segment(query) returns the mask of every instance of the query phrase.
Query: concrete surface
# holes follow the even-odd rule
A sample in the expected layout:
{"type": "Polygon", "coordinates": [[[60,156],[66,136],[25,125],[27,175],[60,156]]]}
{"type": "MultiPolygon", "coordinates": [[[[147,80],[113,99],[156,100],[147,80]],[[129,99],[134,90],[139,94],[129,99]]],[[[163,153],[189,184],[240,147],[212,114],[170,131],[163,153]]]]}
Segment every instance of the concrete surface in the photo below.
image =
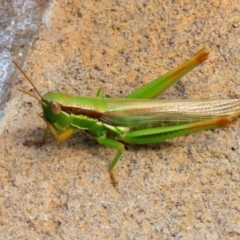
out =
{"type": "MultiPolygon", "coordinates": [[[[47,144],[41,147],[26,147],[22,145],[25,140],[41,139],[45,125],[41,117],[41,109],[36,100],[16,90],[20,88],[33,89],[20,73],[18,78],[13,79],[14,86],[10,100],[5,111],[6,116],[1,121],[0,154],[0,204],[0,239],[240,239],[240,134],[240,120],[235,121],[229,128],[198,133],[151,146],[128,146],[123,157],[116,167],[116,177],[119,182],[117,188],[112,187],[107,169],[115,154],[114,150],[101,146],[84,134],[78,134],[63,143],[57,143],[53,137],[49,136],[47,144]]],[[[99,87],[103,87],[108,96],[122,96],[183,62],[205,45],[212,53],[207,61],[189,74],[164,94],[162,98],[169,99],[240,98],[239,62],[240,58],[240,1],[106,1],[54,0],[44,16],[38,39],[22,67],[35,83],[41,93],[56,91],[81,95],[94,96],[99,87]]]]}

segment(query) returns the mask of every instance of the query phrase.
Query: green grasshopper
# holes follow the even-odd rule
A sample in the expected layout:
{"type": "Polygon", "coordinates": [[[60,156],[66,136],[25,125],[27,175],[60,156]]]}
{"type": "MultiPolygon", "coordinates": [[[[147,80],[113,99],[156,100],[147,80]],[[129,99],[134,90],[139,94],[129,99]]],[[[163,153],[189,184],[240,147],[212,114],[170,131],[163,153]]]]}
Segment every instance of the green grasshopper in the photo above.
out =
{"type": "Polygon", "coordinates": [[[47,126],[42,141],[34,142],[27,141],[25,145],[36,144],[41,144],[45,143],[49,131],[53,134],[57,141],[61,142],[67,139],[72,135],[82,130],[85,131],[94,137],[98,143],[115,149],[117,153],[109,167],[110,175],[113,185],[117,184],[113,171],[116,164],[124,152],[124,143],[137,144],[149,144],[164,141],[176,137],[204,130],[213,129],[227,126],[236,118],[240,115],[240,99],[212,100],[205,100],[201,101],[191,100],[158,100],[154,99],[179,79],[191,70],[207,59],[209,52],[203,48],[190,59],[171,71],[136,90],[131,93],[124,98],[103,98],[103,89],[98,90],[96,97],[88,97],[76,96],[55,92],[50,92],[42,96],[36,87],[33,83],[18,65],[14,62],[16,66],[22,73],[36,91],[37,96],[21,89],[21,91],[37,99],[42,106],[44,120],[47,126]]]}

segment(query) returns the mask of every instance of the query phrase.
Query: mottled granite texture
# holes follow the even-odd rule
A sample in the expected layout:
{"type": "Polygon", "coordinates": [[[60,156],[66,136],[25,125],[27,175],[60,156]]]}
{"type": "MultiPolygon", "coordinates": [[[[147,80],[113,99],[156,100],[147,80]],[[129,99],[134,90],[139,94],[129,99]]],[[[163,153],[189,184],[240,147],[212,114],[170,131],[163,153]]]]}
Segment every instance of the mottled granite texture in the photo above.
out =
{"type": "MultiPolygon", "coordinates": [[[[107,167],[115,155],[115,151],[100,145],[85,135],[79,134],[62,143],[57,143],[53,137],[49,137],[47,144],[41,147],[24,147],[23,142],[27,139],[40,139],[45,125],[41,117],[41,109],[36,100],[19,92],[17,88],[32,89],[20,74],[14,81],[14,86],[11,97],[5,110],[6,116],[1,122],[0,153],[0,202],[0,239],[205,239],[240,239],[240,134],[240,119],[226,129],[203,132],[147,147],[127,146],[127,150],[116,168],[116,177],[120,181],[116,189],[111,185],[107,167]]],[[[36,42],[23,67],[42,93],[54,91],[93,96],[99,87],[103,87],[109,96],[123,96],[136,88],[176,66],[205,46],[211,51],[209,60],[189,74],[164,94],[161,98],[190,98],[194,99],[215,98],[240,98],[239,62],[240,58],[240,9],[239,2],[223,1],[106,1],[55,0],[46,14],[36,42]]]]}

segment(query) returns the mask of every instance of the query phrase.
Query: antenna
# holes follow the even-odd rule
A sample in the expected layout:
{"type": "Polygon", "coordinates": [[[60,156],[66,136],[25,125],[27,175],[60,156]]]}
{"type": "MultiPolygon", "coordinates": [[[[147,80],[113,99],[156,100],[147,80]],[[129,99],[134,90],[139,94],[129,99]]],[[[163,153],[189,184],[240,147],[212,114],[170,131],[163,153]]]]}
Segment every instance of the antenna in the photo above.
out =
{"type": "Polygon", "coordinates": [[[28,92],[23,89],[16,89],[24,93],[25,94],[30,96],[34,98],[41,103],[42,103],[40,99],[39,99],[34,95],[28,92]]]}
{"type": "MultiPolygon", "coordinates": [[[[32,86],[36,92],[37,94],[40,98],[41,99],[42,99],[42,97],[40,93],[32,81],[25,73],[18,64],[14,61],[12,61],[15,65],[21,72],[29,82],[32,86]]],[[[33,96],[33,95],[29,93],[24,90],[18,89],[24,93],[29,95],[33,97],[33,96]]],[[[37,99],[39,98],[36,98],[36,96],[34,96],[37,100],[41,102],[41,100],[37,99]]]]}

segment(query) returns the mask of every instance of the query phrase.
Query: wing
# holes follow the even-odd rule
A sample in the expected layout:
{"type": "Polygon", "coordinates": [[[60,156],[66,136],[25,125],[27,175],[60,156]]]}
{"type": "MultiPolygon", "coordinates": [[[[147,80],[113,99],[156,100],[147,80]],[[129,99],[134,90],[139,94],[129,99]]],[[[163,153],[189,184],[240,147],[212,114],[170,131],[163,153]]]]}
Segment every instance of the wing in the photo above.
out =
{"type": "Polygon", "coordinates": [[[236,118],[240,115],[240,99],[212,100],[195,101],[183,100],[153,100],[123,99],[108,99],[107,104],[107,109],[100,118],[105,123],[117,126],[129,127],[134,129],[149,128],[147,127],[162,126],[177,125],[212,119],[219,117],[227,117],[231,119],[236,118]]]}

